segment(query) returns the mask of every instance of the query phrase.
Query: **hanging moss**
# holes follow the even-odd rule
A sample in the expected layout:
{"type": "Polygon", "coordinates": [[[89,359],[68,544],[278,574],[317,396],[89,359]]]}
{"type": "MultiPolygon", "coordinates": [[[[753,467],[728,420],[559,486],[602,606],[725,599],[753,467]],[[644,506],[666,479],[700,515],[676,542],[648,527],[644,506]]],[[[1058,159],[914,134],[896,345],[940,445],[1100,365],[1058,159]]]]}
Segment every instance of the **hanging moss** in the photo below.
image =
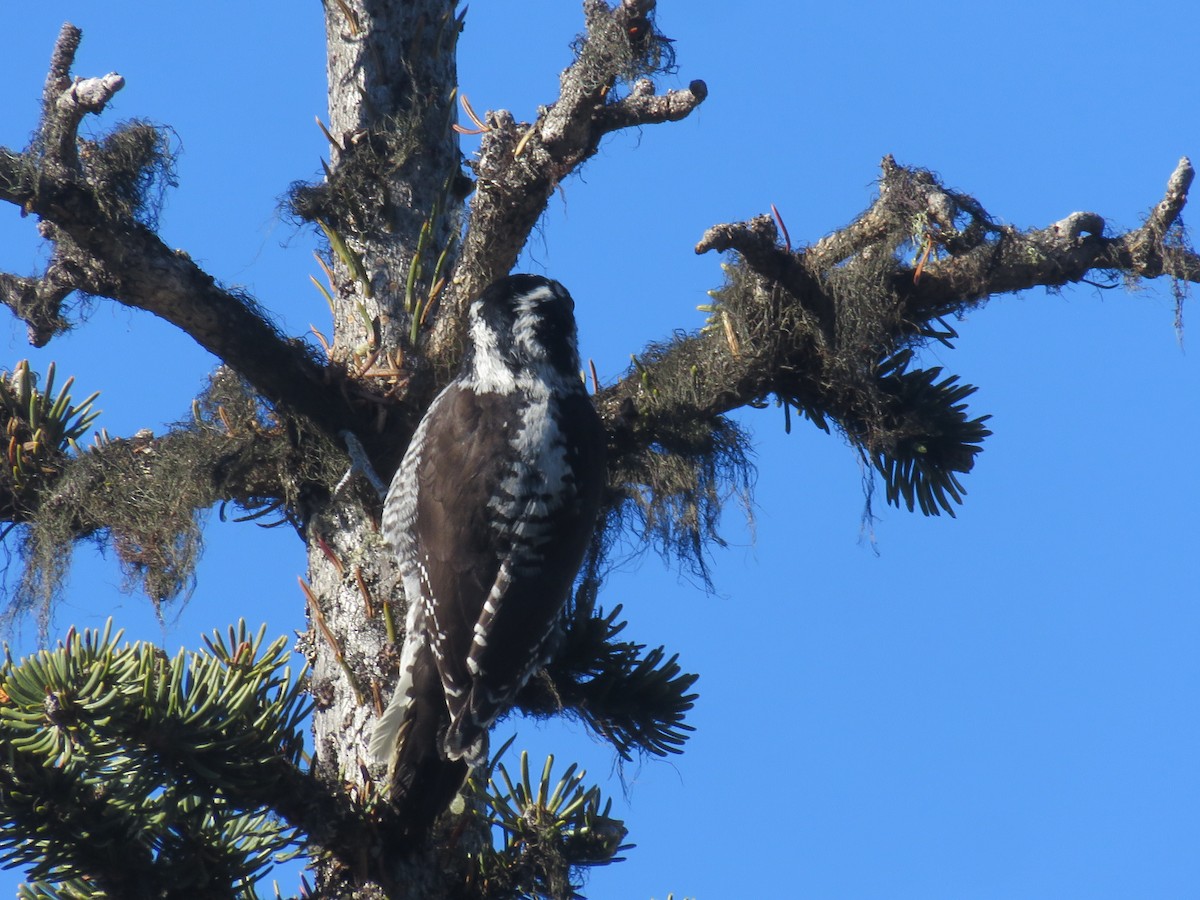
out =
{"type": "Polygon", "coordinates": [[[357,235],[362,238],[389,234],[395,226],[393,219],[395,202],[388,187],[393,182],[392,173],[401,168],[422,145],[422,117],[393,117],[384,120],[338,149],[334,166],[327,170],[325,179],[321,183],[296,182],[291,185],[286,201],[291,213],[300,221],[311,223],[323,221],[340,233],[357,235]]]}
{"type": "Polygon", "coordinates": [[[99,140],[80,139],[79,153],[81,164],[98,200],[112,219],[134,219],[151,228],[156,228],[167,190],[178,185],[175,173],[175,156],[171,146],[172,131],[137,119],[122,124],[99,140]]]}
{"type": "Polygon", "coordinates": [[[193,416],[159,438],[146,431],[131,438],[100,439],[88,449],[63,460],[61,474],[43,490],[22,529],[21,553],[25,567],[16,590],[10,596],[6,620],[36,609],[44,621],[64,578],[75,542],[89,539],[113,550],[126,577],[126,589],[142,589],[155,604],[166,603],[188,592],[202,547],[201,522],[207,511],[217,504],[233,503],[248,515],[301,525],[306,501],[315,493],[330,491],[348,465],[342,451],[299,422],[281,417],[259,399],[237,375],[222,367],[193,406],[193,416]]]}
{"type": "MultiPolygon", "coordinates": [[[[621,454],[610,468],[610,483],[616,486],[602,530],[614,541],[629,529],[643,536],[661,553],[676,557],[707,583],[706,547],[712,544],[723,545],[718,528],[723,507],[730,498],[748,499],[753,474],[748,437],[734,422],[722,416],[705,422],[689,417],[683,409],[664,405],[640,415],[631,427],[640,435],[652,435],[654,440],[642,445],[638,452],[621,454]]],[[[614,548],[607,545],[602,553],[607,556],[614,548]]]]}
{"type": "Polygon", "coordinates": [[[589,0],[585,5],[587,29],[571,44],[576,56],[574,67],[580,74],[580,82],[588,89],[606,89],[612,85],[614,73],[619,80],[630,83],[641,77],[675,71],[675,56],[670,40],[657,31],[653,3],[624,3],[616,13],[602,0],[589,0]]]}

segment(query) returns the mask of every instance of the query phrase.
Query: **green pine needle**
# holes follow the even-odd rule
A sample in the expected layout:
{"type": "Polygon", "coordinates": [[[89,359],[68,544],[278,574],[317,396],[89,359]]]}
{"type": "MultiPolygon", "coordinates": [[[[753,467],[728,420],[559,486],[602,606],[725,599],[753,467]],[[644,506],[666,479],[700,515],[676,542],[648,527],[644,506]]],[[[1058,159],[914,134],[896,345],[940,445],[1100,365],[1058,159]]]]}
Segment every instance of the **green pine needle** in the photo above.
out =
{"type": "Polygon", "coordinates": [[[133,884],[142,892],[156,885],[203,894],[214,885],[250,887],[295,841],[295,833],[269,810],[270,791],[279,778],[299,765],[308,706],[299,679],[292,676],[286,637],[265,643],[265,626],[252,635],[244,623],[206,641],[208,650],[167,657],[151,643],[125,643],[109,622],[103,630],[73,631],[56,647],[15,662],[7,648],[0,674],[0,744],[8,748],[8,758],[0,768],[0,863],[25,866],[38,885],[25,889],[28,897],[125,896],[133,884]],[[87,893],[77,892],[83,882],[91,886],[87,893]]]}
{"type": "Polygon", "coordinates": [[[490,894],[512,894],[578,898],[578,869],[621,861],[617,853],[628,846],[621,844],[627,832],[622,821],[611,816],[612,800],[603,800],[598,787],[585,785],[586,773],[572,763],[556,780],[553,774],[554,756],[547,757],[538,777],[533,779],[528,752],[521,751],[519,776],[515,781],[503,763],[492,762],[485,785],[475,781],[481,808],[493,828],[499,844],[480,857],[481,874],[490,894]]]}
{"type": "Polygon", "coordinates": [[[631,760],[635,751],[661,756],[682,752],[683,745],[694,728],[685,721],[698,696],[692,689],[699,677],[683,671],[676,654],[668,657],[664,647],[647,649],[647,645],[619,638],[627,624],[621,617],[622,605],[617,605],[609,614],[597,609],[594,615],[578,615],[571,618],[562,650],[548,668],[560,703],[578,714],[591,730],[608,740],[625,761],[631,760]]]}

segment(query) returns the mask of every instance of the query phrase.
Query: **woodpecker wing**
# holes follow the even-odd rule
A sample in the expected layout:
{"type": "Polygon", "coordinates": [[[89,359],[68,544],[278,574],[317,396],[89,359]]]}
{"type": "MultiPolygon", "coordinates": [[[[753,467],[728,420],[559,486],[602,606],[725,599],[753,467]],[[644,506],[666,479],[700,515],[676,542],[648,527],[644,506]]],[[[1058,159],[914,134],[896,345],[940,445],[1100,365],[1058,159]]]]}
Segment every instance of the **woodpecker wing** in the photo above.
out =
{"type": "MultiPolygon", "coordinates": [[[[393,752],[390,743],[403,724],[406,706],[413,700],[414,668],[449,654],[464,661],[470,649],[473,621],[462,618],[471,606],[481,607],[500,567],[487,527],[487,500],[498,479],[506,442],[503,419],[491,423],[479,395],[453,381],[433,403],[419,426],[391,486],[384,509],[383,533],[396,552],[408,605],[406,636],[397,691],[373,738],[373,755],[383,760],[393,752]]],[[[465,677],[452,671],[456,688],[462,685],[465,677]]],[[[447,706],[439,691],[437,706],[447,706]]]]}
{"type": "MultiPolygon", "coordinates": [[[[470,692],[458,706],[451,700],[452,722],[446,745],[452,756],[469,751],[493,723],[514,701],[515,695],[552,654],[559,634],[560,616],[593,532],[605,481],[605,433],[588,396],[581,390],[552,399],[546,414],[553,420],[542,436],[545,444],[537,467],[508,471],[502,487],[522,483],[512,504],[517,514],[507,515],[504,504],[493,504],[493,530],[502,536],[503,557],[498,573],[478,616],[467,664],[472,679],[470,692]]],[[[526,411],[515,439],[540,413],[526,411]]]]}
{"type": "Polygon", "coordinates": [[[427,636],[446,694],[445,704],[453,708],[456,699],[469,692],[471,676],[466,663],[481,612],[502,568],[502,559],[492,524],[489,503],[507,470],[508,446],[516,417],[504,414],[508,398],[501,395],[473,393],[452,383],[428,418],[424,445],[412,473],[418,487],[411,530],[414,539],[427,636]]]}

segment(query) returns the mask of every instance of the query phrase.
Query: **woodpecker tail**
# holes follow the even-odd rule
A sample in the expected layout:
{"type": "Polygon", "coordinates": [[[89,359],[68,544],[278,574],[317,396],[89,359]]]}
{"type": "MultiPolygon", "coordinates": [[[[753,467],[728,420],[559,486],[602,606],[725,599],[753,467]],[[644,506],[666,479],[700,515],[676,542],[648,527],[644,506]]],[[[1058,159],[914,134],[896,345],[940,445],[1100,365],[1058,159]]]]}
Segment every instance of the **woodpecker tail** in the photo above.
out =
{"type": "Polygon", "coordinates": [[[430,650],[424,647],[404,668],[393,699],[377,723],[371,740],[370,752],[375,761],[388,766],[388,792],[406,830],[413,833],[427,830],[451,802],[464,783],[468,770],[467,762],[448,759],[443,755],[442,744],[449,719],[442,684],[430,650]]]}
{"type": "Polygon", "coordinates": [[[450,759],[461,760],[473,767],[483,763],[487,757],[489,731],[491,723],[499,713],[495,708],[489,710],[490,716],[486,718],[481,717],[470,701],[475,693],[475,688],[468,692],[467,702],[459,705],[449,718],[443,744],[445,755],[450,759]]]}

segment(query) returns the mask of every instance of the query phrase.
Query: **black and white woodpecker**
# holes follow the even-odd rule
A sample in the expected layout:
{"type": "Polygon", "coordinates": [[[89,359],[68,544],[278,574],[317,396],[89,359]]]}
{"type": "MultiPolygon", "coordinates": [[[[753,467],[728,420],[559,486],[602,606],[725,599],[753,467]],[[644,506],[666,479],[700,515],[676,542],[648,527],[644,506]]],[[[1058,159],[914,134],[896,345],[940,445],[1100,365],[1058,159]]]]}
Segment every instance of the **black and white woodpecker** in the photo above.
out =
{"type": "Polygon", "coordinates": [[[566,601],[594,530],[606,479],[605,432],[581,378],[572,298],[561,284],[537,275],[513,275],[494,282],[468,307],[468,344],[459,373],[432,403],[417,429],[387,494],[382,532],[397,557],[408,603],[407,626],[396,693],[376,725],[370,748],[375,761],[389,765],[392,798],[425,825],[449,804],[470,767],[486,758],[489,727],[513,705],[517,693],[554,654],[566,601]]]}

